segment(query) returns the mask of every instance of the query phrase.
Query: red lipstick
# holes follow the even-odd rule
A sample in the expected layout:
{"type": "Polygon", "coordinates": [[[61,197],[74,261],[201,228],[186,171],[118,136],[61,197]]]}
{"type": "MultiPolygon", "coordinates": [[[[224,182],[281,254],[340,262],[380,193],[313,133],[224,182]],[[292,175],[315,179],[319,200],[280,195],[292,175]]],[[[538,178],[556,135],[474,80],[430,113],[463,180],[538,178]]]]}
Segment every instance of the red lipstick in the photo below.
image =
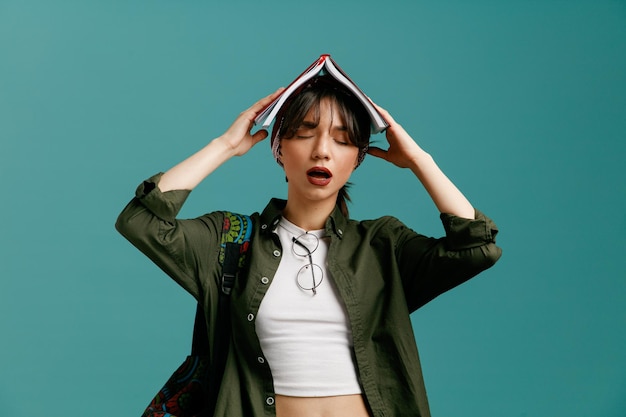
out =
{"type": "Polygon", "coordinates": [[[331,181],[332,177],[332,173],[328,168],[316,166],[306,171],[307,177],[309,182],[314,185],[323,186],[328,185],[331,181]]]}

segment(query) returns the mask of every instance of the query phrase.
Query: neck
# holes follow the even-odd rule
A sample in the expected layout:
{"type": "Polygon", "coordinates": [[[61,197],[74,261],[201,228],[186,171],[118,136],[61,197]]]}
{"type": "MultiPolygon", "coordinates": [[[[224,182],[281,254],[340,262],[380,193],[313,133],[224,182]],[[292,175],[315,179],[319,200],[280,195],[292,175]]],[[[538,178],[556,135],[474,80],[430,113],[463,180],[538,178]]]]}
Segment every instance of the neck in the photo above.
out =
{"type": "Polygon", "coordinates": [[[316,230],[323,229],[328,218],[334,209],[336,204],[336,200],[329,200],[318,202],[302,201],[295,198],[288,198],[287,203],[283,211],[283,216],[292,223],[305,230],[316,230]]]}

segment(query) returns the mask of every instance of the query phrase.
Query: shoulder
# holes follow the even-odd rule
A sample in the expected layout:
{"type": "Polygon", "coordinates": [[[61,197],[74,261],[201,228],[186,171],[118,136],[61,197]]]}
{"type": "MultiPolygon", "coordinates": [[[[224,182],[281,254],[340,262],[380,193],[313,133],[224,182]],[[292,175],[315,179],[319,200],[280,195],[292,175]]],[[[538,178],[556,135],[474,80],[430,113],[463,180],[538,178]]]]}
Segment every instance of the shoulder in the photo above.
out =
{"type": "Polygon", "coordinates": [[[348,220],[347,224],[347,228],[349,232],[359,235],[363,238],[369,240],[389,240],[398,243],[411,236],[418,235],[398,218],[391,216],[383,216],[378,218],[365,220],[348,220]]]}
{"type": "Polygon", "coordinates": [[[373,219],[361,220],[349,220],[348,224],[355,228],[370,230],[375,230],[383,232],[386,231],[392,231],[396,229],[408,228],[405,224],[397,218],[392,216],[384,216],[377,218],[373,219]]]}

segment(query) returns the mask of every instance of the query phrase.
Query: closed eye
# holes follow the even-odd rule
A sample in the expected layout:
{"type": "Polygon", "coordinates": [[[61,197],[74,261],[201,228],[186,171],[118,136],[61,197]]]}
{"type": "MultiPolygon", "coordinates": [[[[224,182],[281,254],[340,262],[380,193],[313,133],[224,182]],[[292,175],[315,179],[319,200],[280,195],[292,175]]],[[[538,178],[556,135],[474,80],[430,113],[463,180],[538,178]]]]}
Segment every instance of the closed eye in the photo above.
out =
{"type": "Polygon", "coordinates": [[[333,138],[335,142],[341,145],[352,145],[351,141],[349,139],[348,129],[344,126],[340,125],[333,128],[334,131],[333,138]]]}
{"type": "Polygon", "coordinates": [[[308,139],[313,137],[314,135],[314,130],[316,126],[309,122],[303,122],[300,127],[296,130],[295,135],[296,138],[301,139],[308,139]]]}

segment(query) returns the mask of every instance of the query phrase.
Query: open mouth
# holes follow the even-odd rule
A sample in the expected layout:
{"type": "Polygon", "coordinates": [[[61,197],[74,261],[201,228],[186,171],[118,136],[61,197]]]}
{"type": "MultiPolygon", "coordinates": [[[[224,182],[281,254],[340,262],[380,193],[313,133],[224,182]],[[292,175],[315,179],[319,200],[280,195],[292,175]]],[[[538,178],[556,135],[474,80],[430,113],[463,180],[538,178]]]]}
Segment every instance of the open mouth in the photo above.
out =
{"type": "Polygon", "coordinates": [[[332,177],[332,173],[327,169],[323,167],[315,167],[308,170],[307,173],[308,176],[321,179],[329,179],[332,177]]]}
{"type": "Polygon", "coordinates": [[[329,184],[332,178],[332,174],[330,170],[326,168],[322,167],[314,167],[306,171],[309,182],[315,185],[323,186],[329,184]]]}

